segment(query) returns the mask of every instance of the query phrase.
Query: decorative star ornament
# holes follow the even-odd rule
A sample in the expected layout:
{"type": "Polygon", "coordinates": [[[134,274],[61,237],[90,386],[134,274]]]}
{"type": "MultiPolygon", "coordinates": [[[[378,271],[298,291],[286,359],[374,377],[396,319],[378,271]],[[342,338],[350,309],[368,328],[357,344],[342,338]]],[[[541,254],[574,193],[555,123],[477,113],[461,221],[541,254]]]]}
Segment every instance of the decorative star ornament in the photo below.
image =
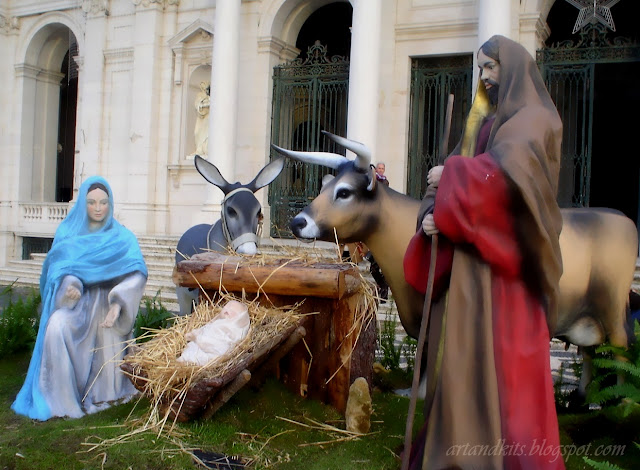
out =
{"type": "Polygon", "coordinates": [[[593,24],[600,22],[613,31],[616,31],[610,8],[616,4],[621,0],[565,0],[580,10],[579,14],[573,29],[573,35],[589,23],[593,24]]]}

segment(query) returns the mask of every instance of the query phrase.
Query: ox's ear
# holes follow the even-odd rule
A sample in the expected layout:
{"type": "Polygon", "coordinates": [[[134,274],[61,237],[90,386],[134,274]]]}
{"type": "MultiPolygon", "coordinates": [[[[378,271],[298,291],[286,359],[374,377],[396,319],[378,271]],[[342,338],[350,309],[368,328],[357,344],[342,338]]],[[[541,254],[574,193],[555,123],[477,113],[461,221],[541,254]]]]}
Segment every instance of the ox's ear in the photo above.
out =
{"type": "Polygon", "coordinates": [[[196,168],[201,175],[209,182],[214,185],[218,187],[226,194],[229,184],[221,174],[217,167],[205,159],[198,155],[195,155],[194,162],[196,168]]]}
{"type": "Polygon", "coordinates": [[[247,188],[254,192],[270,183],[280,174],[284,167],[285,162],[285,158],[279,158],[274,160],[265,166],[257,175],[252,182],[247,185],[247,188]]]}
{"type": "Polygon", "coordinates": [[[335,178],[335,176],[331,174],[327,174],[323,176],[321,185],[321,189],[322,189],[331,181],[335,178]]]}
{"type": "Polygon", "coordinates": [[[375,174],[375,167],[372,165],[370,165],[370,170],[368,173],[368,177],[369,179],[367,187],[367,191],[369,192],[373,191],[376,187],[377,183],[377,178],[375,174]]]}

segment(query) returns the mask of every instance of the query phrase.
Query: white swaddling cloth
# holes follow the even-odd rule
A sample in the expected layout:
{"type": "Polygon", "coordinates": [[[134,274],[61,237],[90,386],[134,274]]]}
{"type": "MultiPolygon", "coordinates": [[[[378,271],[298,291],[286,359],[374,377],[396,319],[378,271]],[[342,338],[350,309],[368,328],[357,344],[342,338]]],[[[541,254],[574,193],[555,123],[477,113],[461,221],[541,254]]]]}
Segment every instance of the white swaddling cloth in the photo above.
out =
{"type": "Polygon", "coordinates": [[[215,318],[203,326],[188,332],[185,336],[188,342],[178,360],[180,362],[194,363],[200,365],[205,365],[224,354],[246,337],[250,326],[250,319],[247,306],[240,302],[231,299],[215,318]]]}

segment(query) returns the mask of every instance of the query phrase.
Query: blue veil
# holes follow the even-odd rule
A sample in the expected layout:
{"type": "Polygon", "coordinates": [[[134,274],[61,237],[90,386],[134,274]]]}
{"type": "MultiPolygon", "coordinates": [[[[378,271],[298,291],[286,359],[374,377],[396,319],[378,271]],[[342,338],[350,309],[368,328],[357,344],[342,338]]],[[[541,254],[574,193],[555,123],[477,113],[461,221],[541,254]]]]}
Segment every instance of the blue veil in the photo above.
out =
{"type": "Polygon", "coordinates": [[[46,420],[51,417],[51,413],[41,390],[39,380],[45,332],[49,318],[55,308],[56,293],[64,276],[72,275],[80,279],[85,287],[113,280],[124,275],[138,271],[147,277],[147,270],[136,236],[113,218],[113,196],[110,186],[103,177],[94,176],[87,179],[80,187],[77,201],[56,231],[52,247],[48,253],[43,266],[40,281],[40,289],[42,301],[42,311],[37,338],[25,382],[12,405],[14,412],[40,420],[46,420]],[[90,186],[95,183],[102,184],[107,190],[109,198],[109,211],[101,228],[95,231],[89,231],[89,219],[87,213],[87,194],[90,186]]]}

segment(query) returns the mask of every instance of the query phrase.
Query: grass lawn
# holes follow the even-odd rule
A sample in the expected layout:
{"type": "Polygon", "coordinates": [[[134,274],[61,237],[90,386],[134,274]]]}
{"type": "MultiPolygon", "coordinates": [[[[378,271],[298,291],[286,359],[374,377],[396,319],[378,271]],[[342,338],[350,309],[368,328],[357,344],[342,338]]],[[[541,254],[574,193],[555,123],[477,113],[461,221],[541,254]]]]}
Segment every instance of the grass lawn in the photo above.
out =
{"type": "MultiPolygon", "coordinates": [[[[334,408],[293,394],[275,379],[270,379],[258,390],[245,386],[209,420],[176,425],[173,432],[160,434],[156,432],[133,433],[142,429],[142,422],[150,413],[147,399],[136,400],[80,419],[53,419],[40,423],[15,414],[10,407],[24,380],[30,359],[30,352],[7,353],[0,360],[0,470],[23,470],[160,469],[164,470],[201,468],[192,454],[206,457],[215,453],[244,459],[252,469],[307,470],[394,470],[400,469],[399,451],[403,443],[409,399],[375,389],[373,396],[373,414],[370,434],[346,441],[346,435],[335,430],[344,428],[344,418],[334,408]]],[[[562,411],[559,415],[561,449],[568,470],[595,468],[583,461],[585,456],[595,461],[608,462],[617,466],[598,468],[631,470],[640,467],[640,421],[640,407],[636,405],[628,416],[623,416],[621,407],[615,406],[573,414],[562,411]]],[[[405,388],[408,383],[399,383],[398,376],[392,373],[378,380],[385,389],[405,388]]],[[[416,430],[423,421],[419,412],[414,421],[416,430]]],[[[16,334],[4,338],[8,345],[16,334]]]]}
{"type": "Polygon", "coordinates": [[[102,412],[75,420],[55,418],[45,422],[37,422],[15,414],[9,407],[22,384],[30,356],[29,352],[0,360],[0,401],[0,469],[137,469],[188,469],[197,467],[192,457],[178,446],[255,459],[251,469],[274,468],[285,470],[397,469],[400,465],[394,453],[403,442],[408,399],[389,393],[375,393],[373,421],[370,434],[349,442],[339,442],[345,435],[302,426],[297,423],[313,426],[313,421],[344,428],[343,417],[334,409],[318,402],[295,396],[275,380],[268,380],[259,391],[245,387],[217,412],[211,420],[177,425],[176,430],[182,434],[178,441],[149,432],[118,444],[104,446],[89,452],[90,444],[127,435],[132,429],[124,423],[145,416],[148,410],[146,400],[117,406],[102,412]]]}
{"type": "MultiPolygon", "coordinates": [[[[303,426],[297,423],[313,426],[313,421],[344,428],[343,418],[331,407],[295,396],[275,380],[268,380],[259,391],[245,387],[210,420],[177,425],[179,439],[145,433],[116,444],[105,445],[89,452],[90,444],[125,436],[134,428],[124,424],[147,415],[146,400],[117,406],[97,414],[74,420],[54,418],[46,422],[37,422],[15,414],[9,407],[22,383],[28,364],[30,353],[22,353],[0,360],[0,374],[3,378],[0,389],[0,469],[162,469],[189,469],[198,467],[193,458],[185,449],[195,449],[254,459],[251,469],[274,468],[281,470],[370,470],[399,469],[400,463],[395,454],[402,444],[408,403],[408,399],[389,393],[375,392],[373,422],[370,434],[349,442],[338,441],[345,435],[303,426]]],[[[640,461],[640,450],[632,443],[640,441],[640,411],[623,418],[618,408],[607,408],[601,411],[559,416],[563,452],[568,470],[592,468],[581,459],[584,454],[594,460],[605,460],[627,470],[637,468],[640,461]],[[581,455],[568,456],[573,452],[581,455]]]]}

